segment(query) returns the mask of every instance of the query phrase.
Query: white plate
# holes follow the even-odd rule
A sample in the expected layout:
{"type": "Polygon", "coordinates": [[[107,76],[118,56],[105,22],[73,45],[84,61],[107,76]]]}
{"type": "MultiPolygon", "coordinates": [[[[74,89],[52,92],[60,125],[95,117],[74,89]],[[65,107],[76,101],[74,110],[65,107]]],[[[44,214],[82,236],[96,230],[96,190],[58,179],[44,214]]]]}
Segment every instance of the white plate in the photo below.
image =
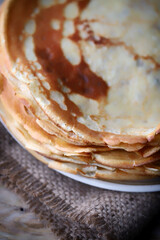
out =
{"type": "Polygon", "coordinates": [[[83,183],[88,184],[88,185],[104,189],[117,191],[128,192],[155,192],[160,191],[160,177],[159,179],[151,180],[145,180],[140,182],[138,181],[130,182],[126,183],[111,181],[105,181],[97,179],[93,179],[85,177],[78,175],[76,175],[60,171],[57,171],[60,173],[70,178],[80,182],[83,183]]]}
{"type": "MultiPolygon", "coordinates": [[[[97,179],[90,178],[84,177],[80,175],[76,175],[60,171],[56,170],[58,172],[72,179],[85,184],[96,187],[104,189],[117,191],[130,192],[155,192],[160,191],[160,178],[146,180],[140,181],[116,181],[105,181],[97,179]]],[[[0,117],[0,121],[13,138],[24,148],[23,146],[8,129],[0,117]]]]}

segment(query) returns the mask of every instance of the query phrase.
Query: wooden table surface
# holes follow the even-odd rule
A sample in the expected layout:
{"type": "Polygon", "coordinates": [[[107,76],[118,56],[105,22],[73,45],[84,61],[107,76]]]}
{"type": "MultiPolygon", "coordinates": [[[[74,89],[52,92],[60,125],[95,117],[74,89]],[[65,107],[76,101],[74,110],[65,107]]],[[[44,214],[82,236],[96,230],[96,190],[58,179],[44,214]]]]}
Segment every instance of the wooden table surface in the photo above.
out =
{"type": "Polygon", "coordinates": [[[52,233],[47,227],[45,227],[35,215],[36,214],[31,213],[28,207],[20,197],[7,189],[0,185],[0,240],[58,240],[59,238],[52,233]]]}

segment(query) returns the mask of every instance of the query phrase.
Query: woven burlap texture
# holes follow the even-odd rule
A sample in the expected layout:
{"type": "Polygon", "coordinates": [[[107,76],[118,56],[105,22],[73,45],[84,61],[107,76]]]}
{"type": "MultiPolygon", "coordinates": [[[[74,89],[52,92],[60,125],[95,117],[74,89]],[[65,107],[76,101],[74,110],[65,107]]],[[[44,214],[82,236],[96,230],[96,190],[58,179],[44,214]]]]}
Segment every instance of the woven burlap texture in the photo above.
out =
{"type": "Polygon", "coordinates": [[[102,240],[106,239],[113,240],[126,240],[134,239],[151,219],[160,209],[159,203],[160,199],[160,193],[128,193],[109,191],[85,185],[70,179],[50,169],[45,165],[34,158],[29,153],[16,143],[14,139],[9,135],[2,125],[0,125],[0,181],[8,187],[22,196],[29,206],[43,221],[43,223],[50,227],[55,232],[60,235],[62,239],[69,240],[102,240]]]}

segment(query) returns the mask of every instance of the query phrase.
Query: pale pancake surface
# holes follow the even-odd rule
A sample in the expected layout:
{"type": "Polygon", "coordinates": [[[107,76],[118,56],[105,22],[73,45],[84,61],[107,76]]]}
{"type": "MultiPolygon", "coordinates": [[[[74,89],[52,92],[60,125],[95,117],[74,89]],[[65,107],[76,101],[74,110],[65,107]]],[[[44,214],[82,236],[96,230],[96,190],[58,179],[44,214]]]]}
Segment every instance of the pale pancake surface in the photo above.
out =
{"type": "Polygon", "coordinates": [[[67,137],[83,141],[100,144],[105,142],[113,145],[119,143],[116,141],[127,142],[144,142],[146,138],[153,136],[159,129],[160,110],[158,109],[159,103],[160,86],[159,82],[160,74],[160,12],[159,1],[124,1],[120,0],[108,1],[103,0],[77,1],[62,1],[58,0],[48,1],[22,1],[12,1],[12,6],[7,22],[7,34],[5,42],[9,56],[11,74],[16,77],[18,86],[20,82],[24,82],[39,105],[50,119],[67,133],[67,137]]]}
{"type": "Polygon", "coordinates": [[[126,179],[144,177],[148,175],[160,175],[159,163],[160,151],[160,111],[159,107],[160,81],[160,2],[156,0],[152,1],[142,0],[138,1],[124,0],[116,0],[112,1],[98,0],[7,0],[3,5],[0,18],[0,72],[5,76],[0,76],[0,114],[9,129],[23,145],[28,150],[39,159],[47,163],[50,167],[81,174],[87,176],[108,179],[116,179],[121,178],[126,179]]]}

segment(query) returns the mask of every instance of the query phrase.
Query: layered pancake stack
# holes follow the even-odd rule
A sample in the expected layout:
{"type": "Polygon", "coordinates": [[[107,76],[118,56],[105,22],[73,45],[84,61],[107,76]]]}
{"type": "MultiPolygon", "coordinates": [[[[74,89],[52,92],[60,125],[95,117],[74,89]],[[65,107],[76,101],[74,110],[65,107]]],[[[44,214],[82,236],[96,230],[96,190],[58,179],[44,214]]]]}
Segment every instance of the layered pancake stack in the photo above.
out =
{"type": "Polygon", "coordinates": [[[42,161],[52,168],[93,178],[97,178],[117,180],[134,180],[160,176],[160,0],[113,0],[6,0],[1,8],[0,23],[0,115],[9,130],[22,145],[38,159],[42,161]]]}

